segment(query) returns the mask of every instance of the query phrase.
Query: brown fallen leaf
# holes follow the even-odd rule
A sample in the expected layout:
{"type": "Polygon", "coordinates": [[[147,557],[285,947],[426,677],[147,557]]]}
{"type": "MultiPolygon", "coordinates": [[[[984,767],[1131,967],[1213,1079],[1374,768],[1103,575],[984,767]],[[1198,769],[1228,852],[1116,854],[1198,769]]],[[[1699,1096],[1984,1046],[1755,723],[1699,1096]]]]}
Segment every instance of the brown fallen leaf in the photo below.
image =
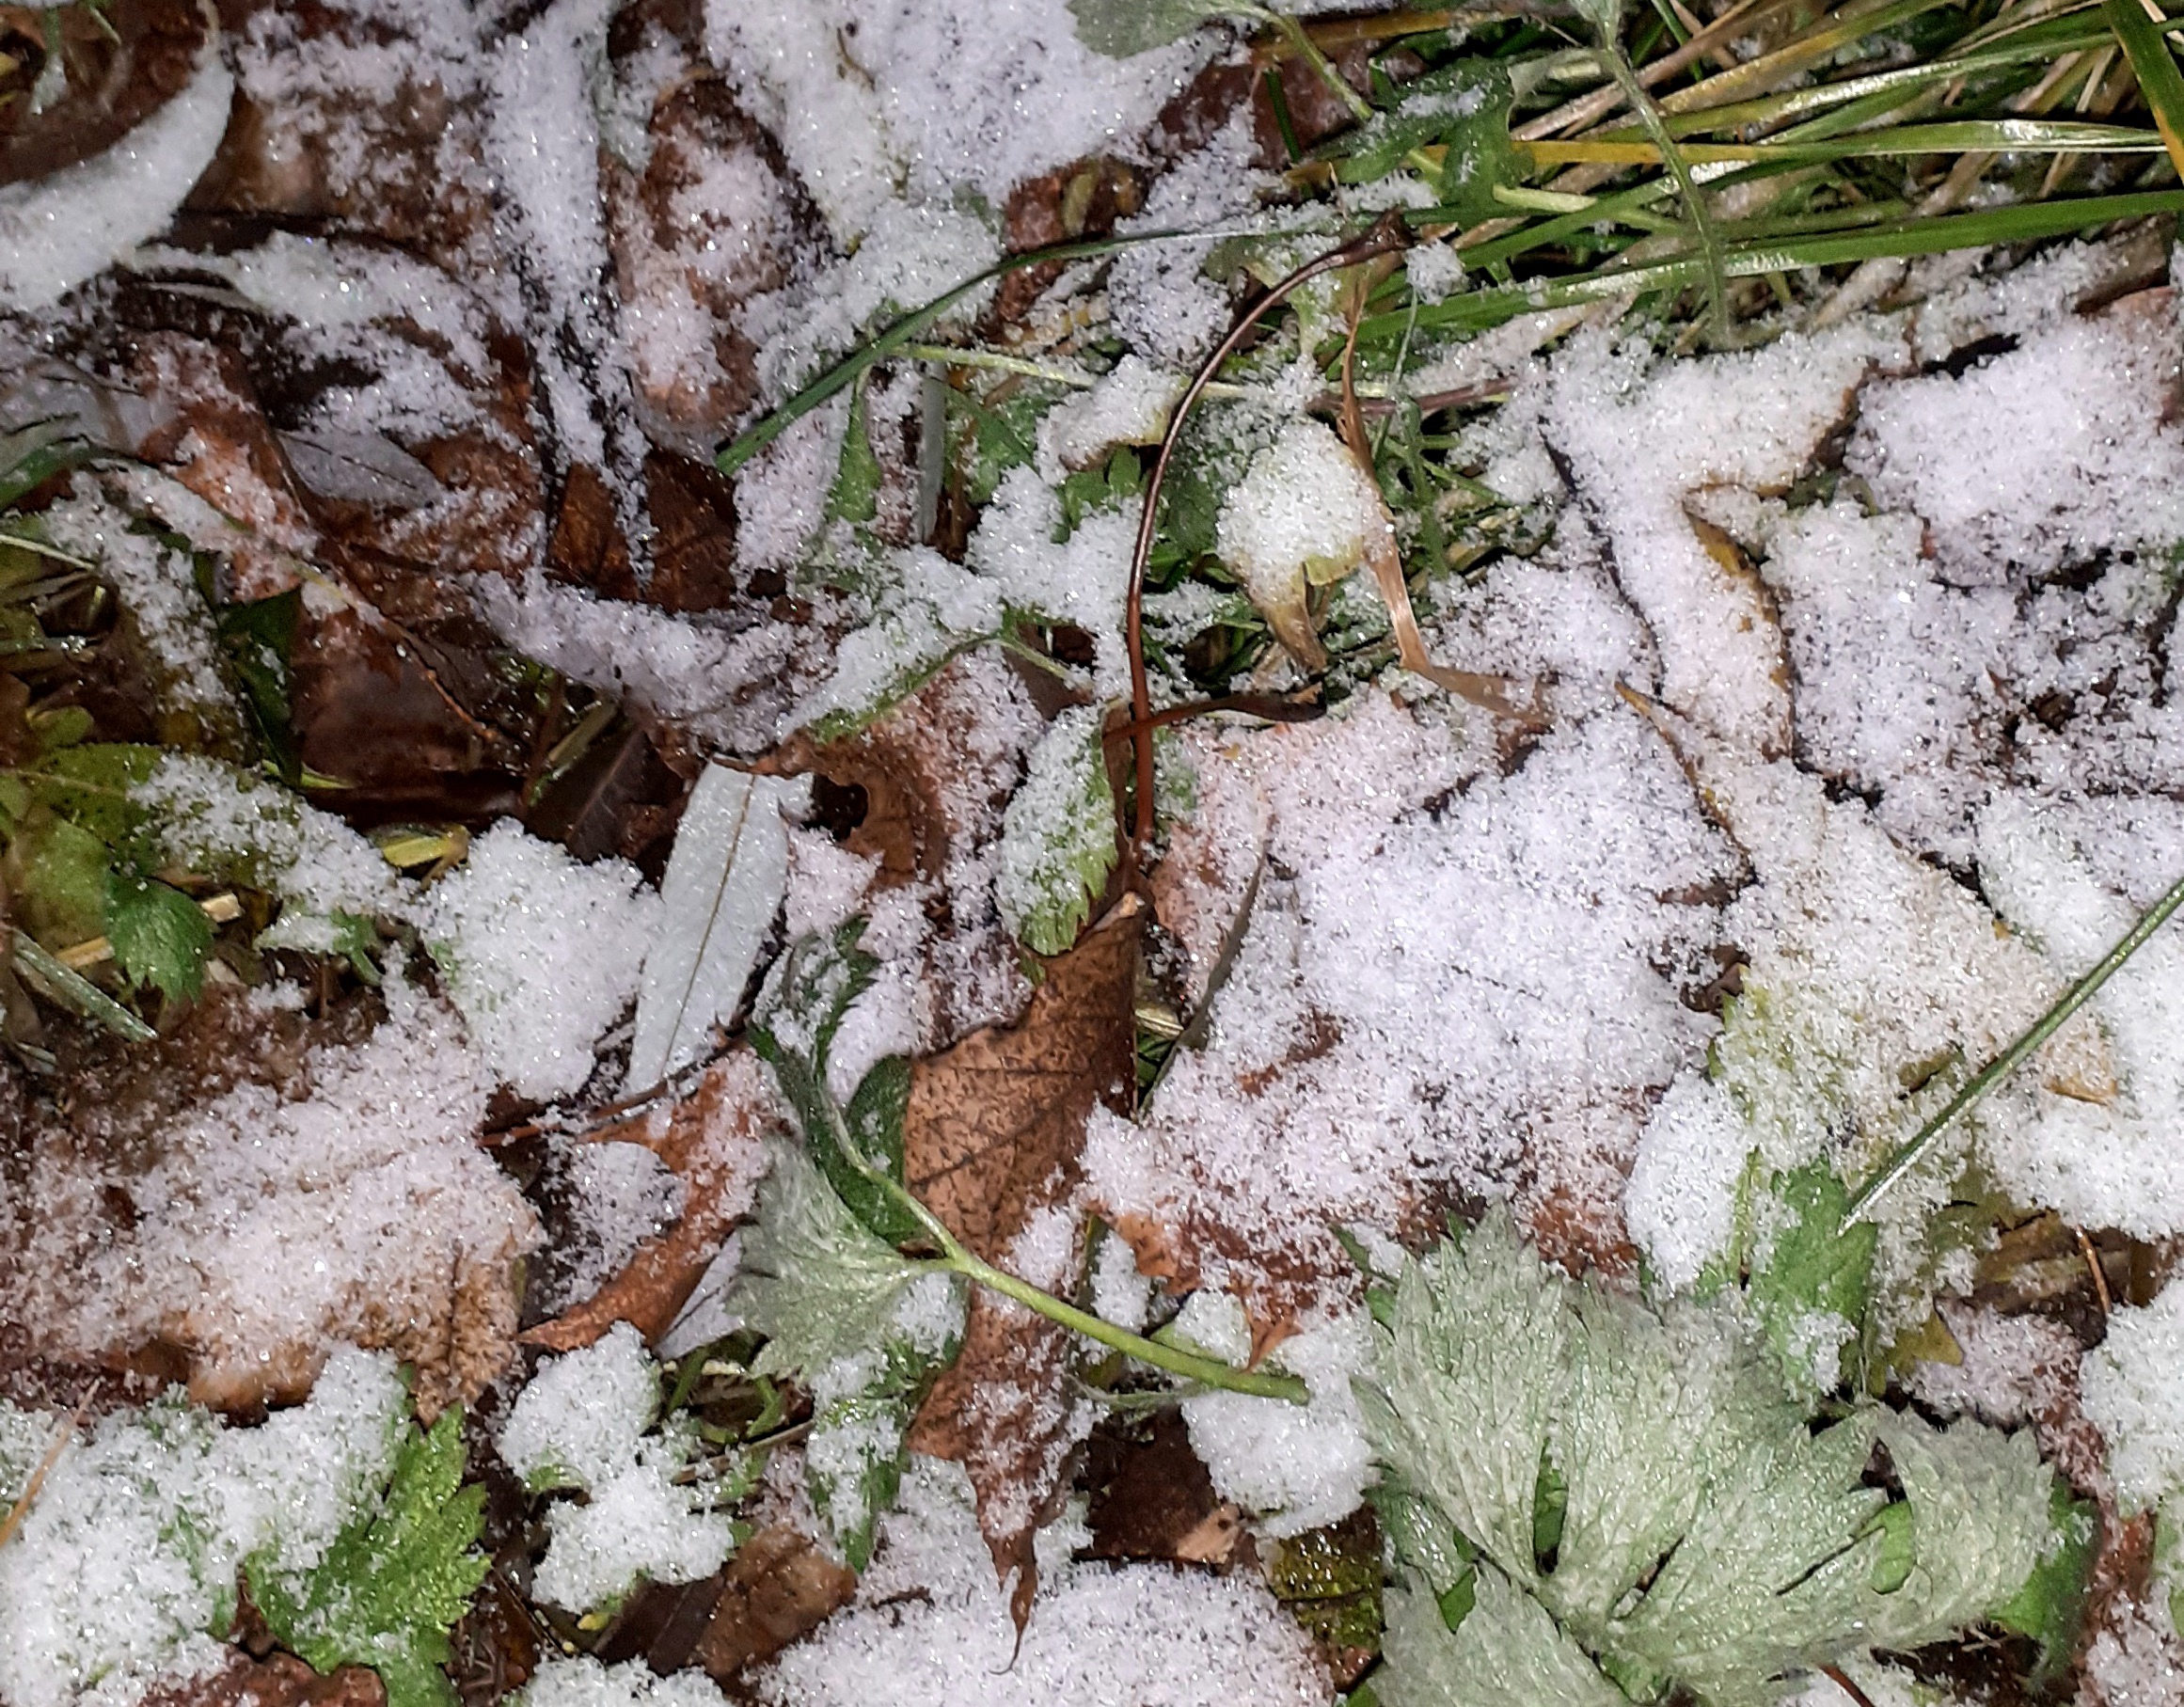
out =
{"type": "MultiPolygon", "coordinates": [[[[944,1053],[915,1063],[906,1126],[906,1178],[911,1188],[976,1255],[1005,1268],[1034,1267],[1012,1246],[1046,1212],[1064,1209],[1074,1196],[1087,1120],[1099,1105],[1128,1112],[1134,1077],[1134,988],[1145,911],[1135,896],[1128,896],[1073,949],[1051,962],[1021,1024],[972,1034],[944,1053]]],[[[1013,1606],[1021,1629],[1036,1583],[1030,1540],[1060,1481],[1071,1444],[1071,1335],[1015,1305],[974,1289],[961,1354],[927,1398],[910,1431],[911,1449],[964,1462],[976,1494],[980,1525],[1002,1580],[1017,1572],[1013,1606]]],[[[1025,1273],[1036,1284],[1068,1294],[1082,1277],[1083,1243],[1072,1227],[1064,1252],[1043,1237],[1051,1272],[1025,1273]]]]}
{"type": "Polygon", "coordinates": [[[293,1654],[279,1652],[259,1660],[237,1649],[226,1666],[182,1682],[156,1686],[140,1699],[139,1707],[386,1707],[387,1692],[378,1673],[362,1666],[344,1666],[324,1677],[293,1654]]]}
{"type": "Polygon", "coordinates": [[[1159,1560],[1205,1565],[1234,1563],[1248,1547],[1248,1533],[1239,1508],[1218,1497],[1207,1468],[1190,1446],[1187,1428],[1179,1412],[1164,1408],[1147,1419],[1110,1419],[1096,1427],[1089,1446],[1085,1478],[1090,1494],[1087,1520],[1092,1538],[1083,1556],[1099,1559],[1159,1560]]]}
{"type": "Polygon", "coordinates": [[[208,29],[206,13],[189,0],[140,0],[135,4],[94,15],[91,8],[0,7],[0,49],[13,64],[0,83],[0,185],[40,178],[106,150],[188,84],[208,29]],[[55,27],[66,82],[62,93],[48,103],[30,98],[47,66],[47,18],[55,27]]]}
{"type": "Polygon", "coordinates": [[[856,1574],[828,1557],[809,1537],[785,1524],[763,1527],[738,1549],[728,1569],[724,1588],[696,1649],[695,1658],[715,1680],[725,1682],[750,1667],[765,1662],[815,1629],[850,1598],[856,1588],[856,1574]]]}
{"type": "Polygon", "coordinates": [[[524,1341],[561,1352],[589,1345],[617,1320],[627,1320],[650,1342],[664,1333],[683,1309],[731,1227],[750,1214],[765,1165],[762,1141],[782,1120],[771,1081],[754,1053],[741,1045],[708,1067],[688,1098],[590,1135],[593,1141],[643,1144],[685,1182],[685,1209],[672,1229],[641,1244],[627,1265],[589,1300],[524,1334],[524,1341]]]}

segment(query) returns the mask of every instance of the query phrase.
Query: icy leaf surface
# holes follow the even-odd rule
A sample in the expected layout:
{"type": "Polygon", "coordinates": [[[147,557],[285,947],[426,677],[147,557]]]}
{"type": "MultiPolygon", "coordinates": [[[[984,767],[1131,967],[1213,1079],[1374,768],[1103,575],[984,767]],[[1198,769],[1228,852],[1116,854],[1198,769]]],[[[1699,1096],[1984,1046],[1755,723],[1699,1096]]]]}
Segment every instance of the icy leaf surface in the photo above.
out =
{"type": "Polygon", "coordinates": [[[1464,1236],[1407,1265],[1378,1335],[1377,1374],[1362,1392],[1368,1431],[1393,1482],[1422,1508],[1405,1523],[1434,1544],[1398,1546],[1432,1595],[1444,1596],[1475,1569],[1474,1603],[1450,1641],[1425,1625],[1423,1605],[1403,1613],[1419,1676],[1402,1673],[1398,1689],[1502,1687],[1540,1687],[1543,1704],[1595,1660],[1606,1676],[1653,1685],[1679,1682],[1711,1703],[1771,1703],[1781,1672],[1829,1662],[1886,1632],[1889,1646],[1913,1648],[1986,1617],[2017,1592],[2057,1540],[2049,1523],[2052,1480],[2027,1434],[2006,1437],[1970,1423],[1941,1432],[1885,1411],[1858,1411],[1816,1429],[1751,1359],[1728,1314],[1680,1311],[1659,1319],[1638,1304],[1548,1271],[1496,1211],[1464,1236]],[[1537,1516],[1549,1468],[1562,1478],[1565,1505],[1552,1549],[1542,1550],[1537,1516]],[[1902,1500],[1865,1483],[1876,1442],[1902,1478],[1902,1500]],[[1448,1537],[1478,1550],[1477,1566],[1458,1566],[1448,1537]]]}

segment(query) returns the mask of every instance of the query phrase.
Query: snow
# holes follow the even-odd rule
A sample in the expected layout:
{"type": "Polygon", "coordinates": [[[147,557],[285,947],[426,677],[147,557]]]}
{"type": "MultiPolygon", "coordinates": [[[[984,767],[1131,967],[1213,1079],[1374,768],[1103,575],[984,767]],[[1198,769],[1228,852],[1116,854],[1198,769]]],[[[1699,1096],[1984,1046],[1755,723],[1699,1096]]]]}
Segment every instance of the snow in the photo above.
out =
{"type": "Polygon", "coordinates": [[[1005,475],[970,541],[968,564],[995,588],[1005,607],[1085,629],[1095,640],[1095,686],[1104,699],[1127,692],[1129,671],[1121,635],[1130,565],[1137,526],[1135,507],[1088,512],[1065,542],[1055,543],[1064,518],[1058,495],[1029,467],[1018,467],[1005,475]]]}
{"type": "Polygon", "coordinates": [[[638,1659],[609,1667],[585,1654],[570,1658],[547,1657],[527,1685],[512,1699],[528,1707],[720,1707],[725,1698],[701,1671],[688,1670],[662,1678],[638,1659]]]}
{"type": "Polygon", "coordinates": [[[1645,1254],[1658,1281],[1671,1293],[1690,1288],[1711,1258],[1730,1248],[1733,1234],[1738,1186],[1747,1170],[1751,1137],[1729,1095],[1707,1079],[1694,1075],[1674,1081],[1646,1121],[1623,1197],[1624,1215],[1631,1236],[1645,1254]]]}
{"type": "Polygon", "coordinates": [[[1307,585],[1322,585],[1340,579],[1360,565],[1386,528],[1377,487],[1330,427],[1314,421],[1295,421],[1253,460],[1243,479],[1224,498],[1217,523],[1217,550],[1262,611],[1273,613],[1302,606],[1307,585]]]}
{"type": "Polygon", "coordinates": [[[969,188],[998,208],[1020,182],[1090,154],[1132,151],[1132,141],[1207,55],[1208,44],[1186,42],[1125,63],[1105,58],[1080,44],[1064,0],[930,0],[911,9],[881,0],[821,0],[788,8],[752,7],[739,0],[710,0],[705,9],[709,46],[741,93],[780,138],[788,159],[846,247],[866,231],[898,192],[937,204],[969,188]]]}
{"type": "Polygon", "coordinates": [[[1020,1644],[972,1510],[968,1480],[958,1466],[915,1458],[905,1477],[899,1509],[881,1521],[879,1547],[852,1604],[755,1677],[754,1693],[772,1707],[844,1707],[883,1699],[907,1707],[1051,1707],[1114,1701],[1135,1707],[1222,1707],[1243,1699],[1259,1707],[1316,1707],[1332,1697],[1302,1632],[1258,1583],[1243,1575],[1224,1577],[1150,1565],[1113,1567],[1070,1557],[1086,1538],[1080,1523],[1065,1521],[1039,1535],[1040,1589],[1020,1644]]]}
{"type": "MultiPolygon", "coordinates": [[[[1219,1495],[1258,1515],[1260,1529],[1276,1538],[1294,1536],[1338,1522],[1358,1507],[1374,1474],[1352,1383],[1371,1370],[1372,1344],[1369,1320],[1360,1310],[1305,1326],[1272,1351],[1264,1366],[1303,1377],[1310,1396],[1304,1407],[1213,1390],[1185,1399],[1181,1407],[1194,1450],[1207,1466],[1219,1495]]],[[[1232,1296],[1194,1293],[1174,1323],[1176,1334],[1240,1367],[1249,1362],[1252,1342],[1242,1307],[1232,1296]]]]}
{"type": "MultiPolygon", "coordinates": [[[[282,1569],[309,1570],[389,1473],[408,1399],[392,1357],[342,1351],[330,1360],[307,1405],[277,1414],[256,1430],[237,1430],[171,1397],[144,1411],[116,1412],[71,1439],[0,1560],[0,1695],[16,1707],[71,1707],[79,1702],[125,1707],[151,1683],[219,1664],[229,1651],[207,1637],[232,1607],[238,1569],[264,1549],[282,1569]]],[[[20,1430],[26,1438],[51,1440],[59,1430],[59,1418],[20,1430]]],[[[21,1414],[0,1407],[13,1426],[21,1414]]]]}
{"type": "Polygon", "coordinates": [[[556,845],[539,841],[512,820],[503,820],[472,842],[465,862],[433,887],[417,911],[451,1000],[462,1012],[482,1052],[504,1081],[521,1096],[543,1100],[580,1089],[593,1070],[593,1044],[637,994],[645,953],[659,917],[661,905],[634,867],[617,858],[582,865],[556,845]]]}
{"type": "Polygon", "coordinates": [[[2106,1339],[2086,1354],[2079,1373],[2084,1411],[2109,1442],[2111,1469],[2118,1496],[2127,1510],[2142,1510],[2174,1493],[2184,1492],[2184,1287],[2172,1283],[2144,1307],[2122,1305],[2110,1312],[2106,1339]]]}
{"type": "Polygon", "coordinates": [[[704,1483],[675,1484],[697,1445],[693,1432],[680,1416],[657,1435],[650,1432],[660,1407],[660,1369],[631,1325],[618,1321],[593,1345],[547,1361],[518,1395],[497,1441],[502,1459],[533,1488],[575,1487],[589,1495],[583,1503],[557,1502],[546,1510],[547,1547],[534,1576],[533,1591],[544,1602],[580,1613],[624,1595],[641,1576],[670,1584],[696,1581],[720,1569],[735,1543],[729,1517],[705,1510],[704,1483]]]}
{"type": "Polygon", "coordinates": [[[1067,471],[1096,467],[1116,445],[1156,445],[1168,428],[1170,414],[1187,384],[1184,376],[1150,365],[1134,354],[1128,354],[1083,394],[1066,399],[1044,415],[1038,428],[1038,477],[1051,484],[1059,484],[1067,471]]]}
{"type": "Polygon", "coordinates": [[[0,307],[24,311],[45,308],[81,283],[163,229],[214,157],[225,131],[235,82],[221,55],[218,27],[208,21],[206,38],[190,81],[161,107],[103,152],[39,179],[0,186],[0,307]]]}

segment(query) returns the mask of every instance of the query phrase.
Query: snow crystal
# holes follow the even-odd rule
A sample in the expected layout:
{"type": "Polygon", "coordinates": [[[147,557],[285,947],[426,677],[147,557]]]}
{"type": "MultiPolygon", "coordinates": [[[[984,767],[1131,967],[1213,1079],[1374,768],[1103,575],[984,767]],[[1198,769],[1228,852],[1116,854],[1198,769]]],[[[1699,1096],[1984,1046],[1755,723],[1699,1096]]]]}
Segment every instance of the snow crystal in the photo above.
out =
{"type": "MultiPolygon", "coordinates": [[[[1206,1465],[1219,1495],[1258,1515],[1261,1528],[1279,1539],[1336,1523],[1357,1508],[1372,1477],[1371,1452],[1364,1435],[1352,1381],[1369,1372],[1373,1341],[1365,1313],[1353,1310],[1301,1329],[1269,1353],[1264,1366],[1303,1377],[1310,1393],[1307,1406],[1211,1390],[1184,1399],[1181,1407],[1194,1450],[1206,1465]]],[[[1188,1299],[1173,1331],[1239,1366],[1249,1360],[1250,1334],[1242,1307],[1231,1295],[1200,1292],[1188,1299]]]]}
{"type": "Polygon", "coordinates": [[[1322,1707],[1331,1694],[1302,1632],[1257,1580],[1145,1565],[1114,1567],[1071,1557],[1086,1538],[1079,1523],[1057,1524],[1038,1536],[1040,1587],[1020,1643],[974,1517],[967,1477],[959,1466],[914,1458],[904,1479],[899,1509],[881,1519],[879,1546],[853,1604],[753,1679],[757,1698],[776,1707],[847,1707],[881,1699],[908,1707],[1032,1707],[1114,1701],[1135,1707],[1224,1707],[1243,1699],[1259,1707],[1322,1707]]]}
{"type": "Polygon", "coordinates": [[[688,1670],[662,1678],[641,1660],[630,1660],[609,1667],[586,1654],[569,1658],[547,1657],[527,1685],[512,1699],[525,1707],[721,1707],[725,1698],[702,1671],[688,1670]]]}
{"type": "MultiPolygon", "coordinates": [[[[2184,1161],[2176,1143],[2176,1110],[2184,1109],[2184,939],[2171,925],[2150,939],[2093,999],[2093,1009],[2113,1055],[2119,1091],[2100,1100],[2043,1094],[2036,1119],[1996,1130],[1986,1149],[1998,1181],[2028,1201],[2045,1203],[2082,1225],[2114,1226],[2152,1239],[2184,1225],[2184,1161]]],[[[2000,912],[2036,942],[2061,977],[2077,977],[2091,969],[2137,921],[2133,907],[2097,882],[2053,818],[2015,793],[1991,803],[1979,822],[1980,878],[2000,912]]]]}
{"type": "Polygon", "coordinates": [[[1707,1079],[1695,1075],[1678,1078],[1655,1107],[1644,1129],[1622,1200],[1627,1226],[1661,1283],[1670,1291],[1683,1291],[1695,1284],[1706,1263],[1728,1249],[1733,1237],[1738,1183],[1746,1172],[1751,1134],[1727,1094],[1707,1079]]]}
{"type": "Polygon", "coordinates": [[[639,1442],[657,1415],[660,1400],[658,1369],[634,1327],[618,1321],[593,1346],[547,1360],[518,1395],[497,1440],[501,1458],[530,1484],[539,1487],[572,1485],[588,1490],[601,1485],[634,1460],[639,1442]]]}
{"type": "Polygon", "coordinates": [[[646,1146],[616,1142],[556,1143],[559,1176],[565,1193],[566,1233],[553,1253],[560,1266],[556,1283],[543,1302],[546,1308],[558,1311],[593,1295],[605,1281],[621,1271],[643,1242],[664,1231],[679,1216],[686,1193],[682,1180],[646,1146]]]}
{"type": "Polygon", "coordinates": [[[1237,573],[1255,603],[1269,614],[1302,604],[1307,584],[1320,585],[1339,579],[1356,568],[1385,527],[1377,487],[1330,427],[1316,420],[1291,422],[1273,445],[1254,458],[1245,476],[1224,498],[1217,520],[1217,548],[1224,562],[1237,573]]]}
{"type": "Polygon", "coordinates": [[[168,1399],[145,1411],[111,1414],[64,1450],[0,1561],[0,1696],[17,1707],[70,1707],[80,1701],[129,1703],[155,1679],[198,1671],[227,1654],[205,1636],[232,1606],[238,1568],[265,1548],[282,1569],[309,1570],[389,1473],[408,1399],[392,1358],[343,1351],[331,1359],[308,1404],[277,1414],[254,1431],[224,1429],[217,1417],[168,1399]]]}
{"type": "Polygon", "coordinates": [[[996,587],[1005,605],[1053,623],[1073,624],[1092,634],[1095,643],[1097,690],[1104,698],[1127,692],[1129,671],[1122,638],[1124,605],[1138,518],[1135,509],[1095,511],[1085,514],[1065,543],[1054,543],[1064,519],[1059,498],[1030,467],[1018,467],[1005,474],[970,540],[968,563],[996,587]]]}
{"type": "Polygon", "coordinates": [[[1047,412],[1039,423],[1037,442],[1039,478],[1058,485],[1067,471],[1095,467],[1116,446],[1157,444],[1166,431],[1172,410],[1187,384],[1183,376],[1152,366],[1131,353],[1084,394],[1068,399],[1047,412]]]}
{"type": "Polygon", "coordinates": [[[634,867],[616,858],[581,865],[556,845],[539,841],[513,819],[499,822],[472,843],[466,862],[430,890],[417,912],[451,999],[463,1013],[482,1051],[518,1095],[541,1100],[579,1089],[593,1070],[593,1044],[635,996],[660,904],[634,867]]]}
{"type": "Polygon", "coordinates": [[[703,1510],[704,1489],[674,1483],[695,1443],[686,1428],[647,1437],[660,1403],[659,1368],[630,1324],[617,1321],[594,1345],[548,1361],[517,1397],[498,1440],[500,1456],[533,1487],[575,1486],[590,1495],[586,1503],[557,1502],[546,1512],[548,1544],[533,1582],[540,1600],[579,1613],[624,1594],[641,1575],[670,1584],[699,1580],[719,1569],[734,1544],[729,1517],[703,1510]]]}
{"type": "Polygon", "coordinates": [[[1941,372],[1875,383],[1865,388],[1845,465],[1864,477],[1882,507],[1914,512],[1929,525],[1942,562],[1969,582],[1996,578],[2006,564],[2035,573],[2138,545],[2167,546],[2184,538],[2184,428],[2168,419],[2168,388],[2177,373],[2177,326],[2173,305],[2093,318],[2069,317],[2025,338],[2018,347],[1956,375],[1941,372]]]}
{"type": "Polygon", "coordinates": [[[1415,293],[1425,302],[1438,303],[1461,288],[1464,276],[1464,268],[1458,251],[1450,245],[1444,243],[1416,245],[1406,252],[1404,260],[1406,277],[1415,293]]]}
{"type": "Polygon", "coordinates": [[[225,132],[235,82],[222,58],[217,28],[210,25],[192,79],[159,109],[102,153],[38,179],[0,186],[0,306],[23,311],[44,308],[162,229],[213,159],[225,132]]]}
{"type": "Polygon", "coordinates": [[[864,231],[901,184],[913,196],[938,202],[970,187],[997,208],[1022,180],[1091,154],[1124,152],[1211,49],[1190,40],[1123,64],[1082,46],[1064,0],[930,0],[911,9],[881,0],[815,0],[790,7],[754,7],[736,0],[709,0],[706,14],[710,49],[781,140],[784,153],[845,245],[864,231]]]}
{"type": "Polygon", "coordinates": [[[2129,1510],[2142,1509],[2184,1488],[2184,1285],[2171,1283],[2145,1307],[2120,1305],[2111,1312],[2104,1343],[2086,1353],[2080,1370],[2083,1410],[2109,1441],[2111,1468],[2119,1498],[2129,1510]]]}
{"type": "Polygon", "coordinates": [[[1100,1237],[1089,1276],[1093,1309],[1102,1320],[1133,1332],[1144,1332],[1149,1316],[1154,1282],[1139,1271],[1135,1256],[1126,1241],[1110,1230],[1100,1237]]]}

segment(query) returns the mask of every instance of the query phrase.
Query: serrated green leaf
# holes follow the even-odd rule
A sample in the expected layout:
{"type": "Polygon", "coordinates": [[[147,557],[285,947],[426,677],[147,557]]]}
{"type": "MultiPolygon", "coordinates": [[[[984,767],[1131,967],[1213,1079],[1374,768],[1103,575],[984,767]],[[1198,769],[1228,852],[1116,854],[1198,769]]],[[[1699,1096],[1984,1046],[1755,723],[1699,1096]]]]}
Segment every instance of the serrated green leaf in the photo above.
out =
{"type": "Polygon", "coordinates": [[[2018,1594],[2057,1536],[2049,1509],[2053,1481],[2030,1440],[1963,1422],[1945,1431],[1875,1407],[1817,1427],[1742,1344],[1733,1301],[1657,1315],[1633,1301],[1548,1271],[1500,1213],[1405,1270],[1387,1325],[1378,1329],[1380,1383],[1359,1392],[1364,1423],[1399,1496],[1388,1534],[1423,1591],[1452,1588],[1461,1552],[1432,1538],[1454,1530],[1482,1552],[1474,1607],[1452,1636],[1441,1620],[1392,1614],[1383,1699],[1531,1707],[1584,1699],[1620,1678],[1646,1696],[1674,1684],[1716,1707],[1771,1704],[1783,1671],[1825,1664],[1873,1643],[1914,1649],[1981,1620],[2018,1594]],[[1886,1448],[1905,1493],[1899,1509],[1865,1478],[1876,1445],[1886,1448]],[[1560,1534],[1541,1520],[1553,1502],[1547,1464],[1564,1480],[1560,1534]]]}
{"type": "Polygon", "coordinates": [[[1345,183],[1363,183],[1383,178],[1408,163],[1423,148],[1446,149],[1432,187],[1439,201],[1467,226],[1507,212],[1494,198],[1495,187],[1522,181],[1508,126],[1514,95],[1506,66],[1493,59],[1462,59],[1407,86],[1400,106],[1372,119],[1343,144],[1337,173],[1345,183]]]}
{"type": "Polygon", "coordinates": [[[490,1563],[474,1546],[483,1529],[483,1488],[461,1486],[465,1463],[461,1411],[450,1408],[428,1431],[406,1430],[383,1502],[341,1531],[321,1560],[306,1572],[283,1572],[263,1557],[252,1560],[248,1572],[251,1596],[277,1638],[324,1675],[348,1663],[377,1669],[387,1686],[388,1707],[449,1707],[456,1696],[441,1666],[450,1656],[449,1633],[477,1592],[490,1563]]]}
{"type": "Polygon", "coordinates": [[[1071,707],[1057,717],[1031,755],[1027,775],[1005,812],[996,897],[1005,925],[1032,952],[1052,956],[1071,948],[1106,884],[1117,856],[1115,800],[1102,749],[1103,712],[1097,706],[1071,707]]]}
{"type": "Polygon", "coordinates": [[[728,1305],[768,1342],[752,1367],[757,1375],[811,1375],[883,1343],[902,1292],[921,1273],[917,1265],[860,1224],[802,1148],[778,1140],[768,1145],[770,1169],[760,1192],[756,1222],[744,1236],[741,1265],[728,1305]]]}
{"type": "Polygon", "coordinates": [[[1841,1378],[1840,1352],[1845,1343],[1854,1340],[1865,1318],[1877,1231],[1870,1223],[1838,1232],[1849,1194],[1828,1162],[1821,1160],[1770,1180],[1768,1189],[1782,1223],[1754,1264],[1746,1294],[1789,1392],[1804,1401],[1834,1389],[1841,1378]]]}
{"type": "Polygon", "coordinates": [[[213,949],[214,925],[197,903],[170,886],[132,874],[108,873],[106,893],[106,930],[118,962],[135,986],[150,984],[170,999],[194,1000],[201,990],[205,963],[213,949]]]}
{"type": "Polygon", "coordinates": [[[1095,52],[1110,57],[1124,58],[1176,42],[1207,21],[1225,15],[1230,8],[1214,0],[1068,0],[1079,40],[1095,52]]]}

